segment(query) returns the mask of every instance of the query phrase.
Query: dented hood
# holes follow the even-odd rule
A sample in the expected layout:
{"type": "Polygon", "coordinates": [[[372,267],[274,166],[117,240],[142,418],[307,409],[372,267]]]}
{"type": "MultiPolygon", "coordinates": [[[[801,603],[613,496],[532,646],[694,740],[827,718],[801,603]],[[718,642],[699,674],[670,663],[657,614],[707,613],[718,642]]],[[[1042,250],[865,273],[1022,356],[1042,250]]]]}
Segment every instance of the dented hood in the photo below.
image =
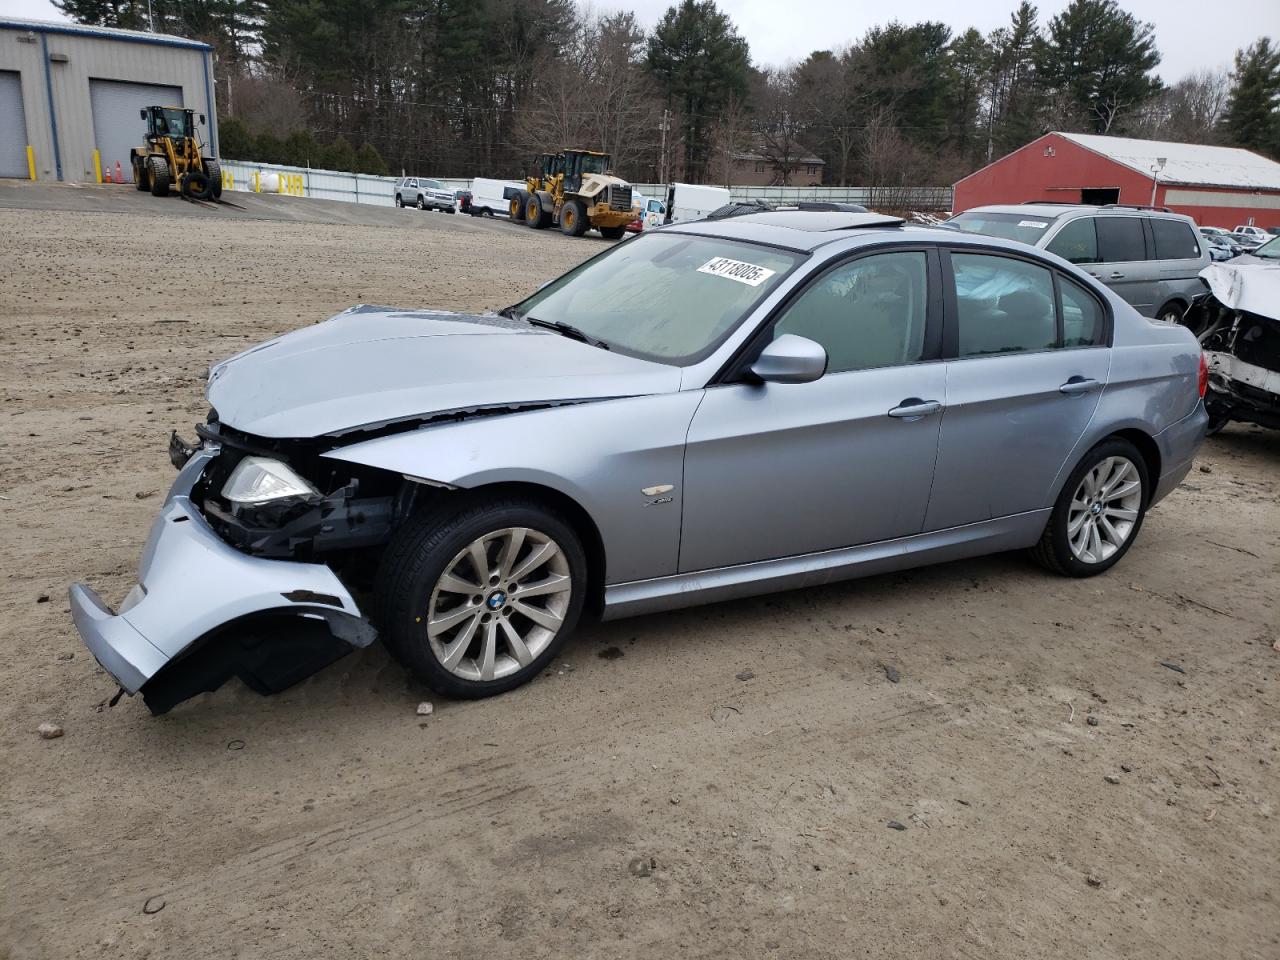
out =
{"type": "Polygon", "coordinates": [[[1226,307],[1235,310],[1241,310],[1274,320],[1280,319],[1280,266],[1259,260],[1252,263],[1214,263],[1202,270],[1199,275],[1207,283],[1215,298],[1226,307]]]}
{"type": "Polygon", "coordinates": [[[325,321],[256,346],[210,368],[207,396],[222,422],[246,433],[269,438],[302,438],[335,434],[454,411],[485,407],[588,400],[678,391],[680,368],[616,354],[522,322],[490,314],[478,315],[431,311],[402,311],[360,305],[325,321]]]}

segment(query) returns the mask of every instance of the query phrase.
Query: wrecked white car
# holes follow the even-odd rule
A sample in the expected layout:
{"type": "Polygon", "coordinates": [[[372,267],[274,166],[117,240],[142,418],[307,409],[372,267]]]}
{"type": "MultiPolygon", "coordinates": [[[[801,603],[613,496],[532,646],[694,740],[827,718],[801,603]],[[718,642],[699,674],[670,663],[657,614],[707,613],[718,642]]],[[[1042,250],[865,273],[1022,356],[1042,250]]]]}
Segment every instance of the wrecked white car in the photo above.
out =
{"type": "Polygon", "coordinates": [[[1253,423],[1280,430],[1280,264],[1257,260],[1250,263],[1215,263],[1200,274],[1210,290],[1189,309],[1183,322],[1196,333],[1207,358],[1209,379],[1205,402],[1209,418],[1209,431],[1213,433],[1232,421],[1253,423]]]}

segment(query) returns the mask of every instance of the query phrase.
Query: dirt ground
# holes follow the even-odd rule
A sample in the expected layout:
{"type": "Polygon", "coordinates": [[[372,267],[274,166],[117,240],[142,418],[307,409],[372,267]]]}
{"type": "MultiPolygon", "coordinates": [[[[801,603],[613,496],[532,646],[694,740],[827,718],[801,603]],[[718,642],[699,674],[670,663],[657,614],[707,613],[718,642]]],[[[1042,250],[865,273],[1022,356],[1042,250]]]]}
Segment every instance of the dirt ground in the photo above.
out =
{"type": "Polygon", "coordinates": [[[298,199],[268,198],[249,218],[159,211],[151,197],[80,191],[87,201],[0,186],[0,650],[0,958],[630,957],[1277,958],[1280,954],[1280,634],[1276,608],[1280,551],[1280,434],[1236,425],[1208,442],[1189,480],[1151,514],[1135,548],[1111,574],[1081,582],[1051,577],[1015,554],[583,629],[548,673],[517,692],[485,702],[441,702],[425,721],[414,710],[427,695],[375,643],[277,698],[260,698],[234,683],[153,719],[139,698],[106,706],[115,688],[75,635],[65,598],[68,582],[85,579],[116,603],[131,586],[141,545],[172,476],[165,439],[204,416],[201,373],[211,361],[359,302],[475,308],[503,305],[603,246],[500,224],[388,209],[366,224],[295,222],[298,199]],[[36,735],[45,720],[66,728],[59,740],[36,735]]]}

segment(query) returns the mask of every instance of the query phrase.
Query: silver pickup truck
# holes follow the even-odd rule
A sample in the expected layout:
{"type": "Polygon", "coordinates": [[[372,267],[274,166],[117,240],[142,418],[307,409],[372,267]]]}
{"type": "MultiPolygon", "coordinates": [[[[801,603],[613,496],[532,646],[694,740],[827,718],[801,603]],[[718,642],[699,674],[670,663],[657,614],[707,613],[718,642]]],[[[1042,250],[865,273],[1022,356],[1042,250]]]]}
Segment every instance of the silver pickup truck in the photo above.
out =
{"type": "Polygon", "coordinates": [[[405,177],[398,182],[395,189],[395,203],[397,207],[414,206],[421,210],[435,209],[450,213],[455,213],[455,195],[437,180],[414,177],[405,177]]]}

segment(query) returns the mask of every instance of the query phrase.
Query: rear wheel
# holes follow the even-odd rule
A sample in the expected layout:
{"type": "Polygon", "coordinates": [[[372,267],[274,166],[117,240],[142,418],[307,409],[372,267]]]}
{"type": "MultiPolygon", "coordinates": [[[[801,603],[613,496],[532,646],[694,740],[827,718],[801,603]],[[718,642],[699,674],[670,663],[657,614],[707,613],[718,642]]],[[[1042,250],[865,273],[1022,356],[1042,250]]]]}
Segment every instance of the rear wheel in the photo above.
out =
{"type": "Polygon", "coordinates": [[[223,189],[223,184],[219,161],[212,159],[205,159],[204,164],[205,174],[209,180],[211,197],[217,199],[221,197],[223,189]]]}
{"type": "Polygon", "coordinates": [[[143,192],[148,189],[148,180],[145,162],[144,158],[134,156],[131,160],[131,164],[135,187],[136,190],[143,192]]]}
{"type": "Polygon", "coordinates": [[[398,192],[395,196],[395,206],[398,208],[403,208],[404,204],[403,200],[400,194],[398,192]]]}
{"type": "Polygon", "coordinates": [[[578,621],[586,594],[587,570],[585,554],[573,528],[555,512],[533,502],[512,499],[473,505],[450,515],[425,515],[403,527],[387,550],[378,579],[379,620],[383,638],[394,654],[433,689],[448,696],[471,699],[494,695],[521,685],[542,670],[564,645],[578,621]]]}
{"type": "Polygon", "coordinates": [[[171,177],[169,168],[166,158],[151,155],[148,159],[149,184],[152,195],[156,197],[163,197],[169,195],[170,181],[171,177]]]}
{"type": "Polygon", "coordinates": [[[585,205],[579,200],[569,200],[563,205],[560,215],[560,228],[565,235],[576,237],[583,235],[590,226],[586,213],[585,205]]]}
{"type": "Polygon", "coordinates": [[[1145,462],[1136,448],[1127,440],[1115,438],[1101,443],[1089,451],[1064,484],[1039,543],[1032,552],[1037,561],[1054,572],[1073,577],[1093,576],[1109,569],[1129,550],[1141,527],[1150,495],[1150,483],[1145,462]]]}
{"type": "Polygon", "coordinates": [[[550,223],[552,218],[550,213],[543,209],[540,197],[530,194],[525,206],[525,219],[530,226],[536,229],[545,229],[550,223]]]}
{"type": "Polygon", "coordinates": [[[509,204],[509,215],[511,220],[519,222],[525,220],[525,208],[528,198],[528,193],[523,190],[519,190],[511,198],[509,204]]]}
{"type": "Polygon", "coordinates": [[[598,228],[602,236],[607,239],[614,240],[620,239],[624,235],[625,229],[625,225],[609,227],[603,226],[598,228]]]}

